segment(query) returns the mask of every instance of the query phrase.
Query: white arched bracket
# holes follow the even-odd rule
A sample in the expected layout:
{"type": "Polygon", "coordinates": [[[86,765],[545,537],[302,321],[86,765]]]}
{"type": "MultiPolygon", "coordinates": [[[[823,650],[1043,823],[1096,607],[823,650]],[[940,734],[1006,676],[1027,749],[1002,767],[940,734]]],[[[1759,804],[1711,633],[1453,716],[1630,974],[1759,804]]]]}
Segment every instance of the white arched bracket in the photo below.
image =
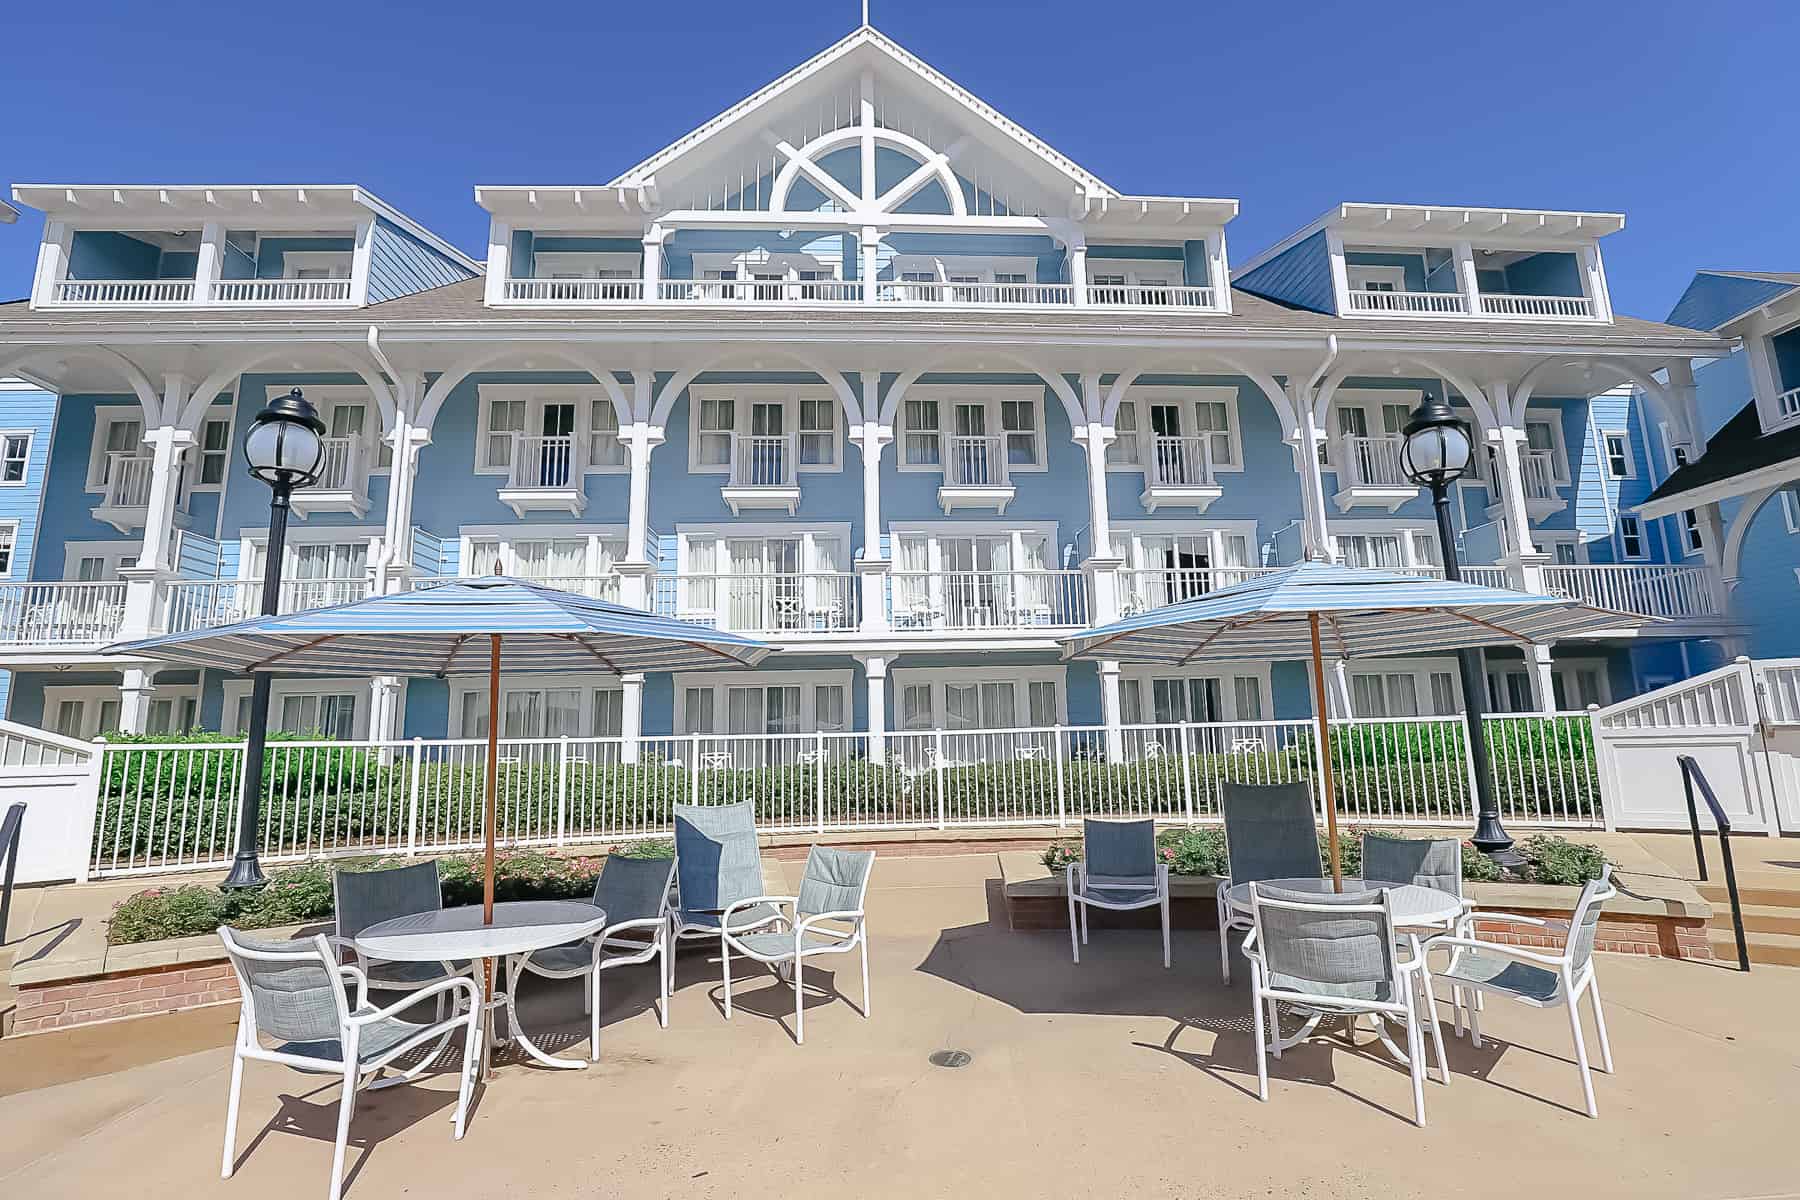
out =
{"type": "Polygon", "coordinates": [[[1674,393],[1681,385],[1680,377],[1684,375],[1691,402],[1692,368],[1689,360],[1677,360],[1670,364],[1671,383],[1676,387],[1666,386],[1649,373],[1626,360],[1605,357],[1587,358],[1557,356],[1538,362],[1522,376],[1513,392],[1512,406],[1515,423],[1522,425],[1525,408],[1549,371],[1562,367],[1575,366],[1605,372],[1622,382],[1629,383],[1645,394],[1658,419],[1666,425],[1671,443],[1686,446],[1691,454],[1699,449],[1695,439],[1692,404],[1679,402],[1674,393]]]}
{"type": "Polygon", "coordinates": [[[1721,560],[1721,575],[1724,588],[1728,591],[1734,588],[1741,579],[1741,559],[1746,538],[1760,510],[1783,488],[1800,486],[1795,483],[1766,488],[1747,495],[1737,509],[1725,538],[1721,560]]]}
{"type": "MultiPolygon", "coordinates": [[[[236,380],[278,357],[292,353],[291,349],[277,347],[239,356],[202,379],[184,401],[178,418],[170,422],[197,433],[213,401],[236,380]]],[[[385,379],[367,363],[345,350],[335,347],[309,346],[308,352],[322,354],[331,364],[359,377],[369,389],[377,407],[383,430],[391,429],[394,422],[395,398],[385,379]]]]}
{"type": "Polygon", "coordinates": [[[86,360],[100,363],[118,374],[137,398],[143,410],[146,428],[167,423],[163,413],[162,395],[145,372],[123,354],[106,346],[77,346],[43,345],[27,348],[0,356],[0,379],[9,376],[32,361],[51,356],[70,361],[86,360]]]}
{"type": "MultiPolygon", "coordinates": [[[[1414,355],[1402,355],[1386,360],[1390,367],[1411,367],[1427,376],[1440,379],[1459,394],[1475,415],[1479,433],[1488,434],[1506,424],[1490,403],[1487,393],[1462,372],[1426,357],[1414,355]]],[[[1367,356],[1338,365],[1321,381],[1313,405],[1314,422],[1321,429],[1327,428],[1330,404],[1338,388],[1349,378],[1357,375],[1374,377],[1384,373],[1376,370],[1372,359],[1367,356]]]]}
{"type": "Polygon", "coordinates": [[[461,359],[437,377],[426,391],[415,423],[429,430],[452,391],[474,374],[499,367],[510,360],[548,358],[591,375],[611,400],[621,428],[634,420],[631,401],[608,366],[577,347],[561,346],[551,343],[514,344],[487,348],[461,359]]]}
{"type": "MultiPolygon", "coordinates": [[[[1064,375],[1040,363],[1010,352],[983,348],[973,368],[978,371],[987,371],[987,361],[996,360],[1018,368],[1023,373],[1037,376],[1054,392],[1064,408],[1072,430],[1085,426],[1089,422],[1081,399],[1064,375]]],[[[971,352],[964,350],[952,356],[908,369],[899,375],[889,389],[881,407],[879,421],[882,425],[893,426],[907,390],[925,376],[947,372],[960,364],[966,366],[971,352]]]]}
{"type": "MultiPolygon", "coordinates": [[[[754,352],[759,360],[771,359],[795,365],[818,376],[822,382],[831,388],[844,413],[847,427],[863,423],[863,414],[854,392],[843,373],[807,355],[791,350],[757,348],[754,352]]],[[[675,372],[656,391],[648,420],[653,425],[664,426],[676,402],[686,389],[702,374],[718,369],[733,358],[751,352],[740,350],[720,352],[700,363],[675,372]]]]}
{"type": "Polygon", "coordinates": [[[1152,360],[1131,371],[1118,373],[1101,398],[1101,409],[1095,416],[1103,425],[1112,426],[1126,392],[1142,377],[1164,371],[1186,375],[1203,374],[1235,375],[1250,380],[1274,408],[1286,438],[1296,437],[1300,422],[1284,388],[1268,372],[1254,368],[1235,358],[1213,354],[1210,360],[1223,369],[1215,373],[1195,368],[1193,354],[1183,356],[1152,360]]]}

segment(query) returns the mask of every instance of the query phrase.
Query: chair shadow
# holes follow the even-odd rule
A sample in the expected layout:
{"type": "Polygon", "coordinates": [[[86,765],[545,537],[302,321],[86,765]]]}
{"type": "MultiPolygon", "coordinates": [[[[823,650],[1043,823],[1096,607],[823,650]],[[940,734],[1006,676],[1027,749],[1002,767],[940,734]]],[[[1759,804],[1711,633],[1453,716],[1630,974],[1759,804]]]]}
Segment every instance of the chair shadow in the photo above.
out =
{"type": "MultiPolygon", "coordinates": [[[[739,974],[739,965],[756,961],[733,957],[732,1012],[741,1012],[775,1021],[792,1040],[799,1044],[790,1020],[795,1011],[794,989],[791,978],[780,975],[772,964],[754,963],[763,973],[747,977],[739,974]],[[740,990],[745,986],[757,982],[762,984],[753,991],[740,990]]],[[[861,1008],[837,988],[837,972],[808,964],[803,973],[802,1007],[808,1010],[822,1008],[836,1002],[842,1002],[866,1017],[861,1008]]],[[[716,978],[709,981],[708,997],[720,1015],[724,1017],[724,992],[722,972],[715,972],[716,978]]]]}

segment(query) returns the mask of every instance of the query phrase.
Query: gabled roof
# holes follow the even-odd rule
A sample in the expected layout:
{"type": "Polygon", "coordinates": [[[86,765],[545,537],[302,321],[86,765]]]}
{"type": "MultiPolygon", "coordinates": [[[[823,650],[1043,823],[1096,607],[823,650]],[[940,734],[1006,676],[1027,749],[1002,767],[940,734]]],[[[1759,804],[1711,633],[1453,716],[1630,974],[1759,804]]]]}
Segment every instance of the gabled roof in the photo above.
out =
{"type": "Polygon", "coordinates": [[[865,25],[611,180],[609,187],[633,187],[646,182],[674,162],[727,131],[741,126],[749,119],[803,83],[840,64],[885,63],[941,95],[959,109],[1064,175],[1076,189],[1100,196],[1116,196],[1121,193],[874,28],[865,25]]]}
{"type": "Polygon", "coordinates": [[[1800,288],[1800,273],[1704,270],[1697,273],[1669,314],[1667,323],[1712,332],[1755,310],[1800,288]]]}
{"type": "Polygon", "coordinates": [[[1763,435],[1754,400],[1737,413],[1709,440],[1701,457],[1678,468],[1637,507],[1642,515],[1654,518],[1703,503],[1738,495],[1778,481],[1774,476],[1800,477],[1800,424],[1763,435]],[[1757,480],[1744,478],[1760,472],[1757,480]]]}

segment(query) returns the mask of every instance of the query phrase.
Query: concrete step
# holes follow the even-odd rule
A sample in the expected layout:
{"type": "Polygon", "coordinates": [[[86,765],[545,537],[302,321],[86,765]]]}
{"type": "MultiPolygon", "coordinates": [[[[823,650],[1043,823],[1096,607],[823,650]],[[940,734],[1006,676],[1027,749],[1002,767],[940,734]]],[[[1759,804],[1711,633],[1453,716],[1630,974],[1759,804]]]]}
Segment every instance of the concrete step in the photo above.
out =
{"type": "MultiPolygon", "coordinates": [[[[1792,907],[1744,904],[1743,911],[1744,926],[1748,934],[1764,933],[1800,935],[1800,910],[1792,907]]],[[[1722,899],[1713,902],[1714,912],[1709,924],[1712,929],[1729,933],[1732,928],[1730,908],[1727,902],[1722,899]]]]}
{"type": "MultiPolygon", "coordinates": [[[[1743,905],[1800,910],[1800,888],[1795,888],[1745,883],[1740,881],[1739,892],[1740,901],[1743,905]]],[[[1701,895],[1716,908],[1729,905],[1729,896],[1726,887],[1715,874],[1714,880],[1694,885],[1701,895]]]]}
{"type": "MultiPolygon", "coordinates": [[[[1747,945],[1752,964],[1800,967],[1800,934],[1756,933],[1747,935],[1747,945]]],[[[1709,930],[1709,941],[1717,958],[1728,963],[1736,961],[1736,947],[1731,929],[1722,930],[1714,929],[1709,930]]]]}

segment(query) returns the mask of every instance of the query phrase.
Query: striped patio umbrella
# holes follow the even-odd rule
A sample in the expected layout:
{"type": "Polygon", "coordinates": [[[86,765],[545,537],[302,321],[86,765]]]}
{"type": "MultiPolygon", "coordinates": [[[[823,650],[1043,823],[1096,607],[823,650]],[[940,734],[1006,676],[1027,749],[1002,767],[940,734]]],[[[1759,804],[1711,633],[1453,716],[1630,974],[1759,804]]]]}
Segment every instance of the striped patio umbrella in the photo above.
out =
{"type": "Polygon", "coordinates": [[[620,674],[729,665],[754,666],[771,651],[766,644],[738,635],[515,579],[494,577],[363,599],[338,606],[270,616],[111,646],[104,653],[145,657],[171,664],[275,675],[391,675],[437,676],[486,670],[489,675],[488,749],[484,827],[485,860],[484,913],[492,922],[500,673],[503,642],[509,671],[604,671],[620,674]]]}
{"type": "Polygon", "coordinates": [[[1539,643],[1650,623],[1652,618],[1595,608],[1570,599],[1373,569],[1308,562],[1189,600],[1144,612],[1063,640],[1063,657],[1180,666],[1203,662],[1292,660],[1310,658],[1313,665],[1316,716],[1324,762],[1324,793],[1334,884],[1341,880],[1323,665],[1325,647],[1336,657],[1351,658],[1470,649],[1486,645],[1539,643]]]}

